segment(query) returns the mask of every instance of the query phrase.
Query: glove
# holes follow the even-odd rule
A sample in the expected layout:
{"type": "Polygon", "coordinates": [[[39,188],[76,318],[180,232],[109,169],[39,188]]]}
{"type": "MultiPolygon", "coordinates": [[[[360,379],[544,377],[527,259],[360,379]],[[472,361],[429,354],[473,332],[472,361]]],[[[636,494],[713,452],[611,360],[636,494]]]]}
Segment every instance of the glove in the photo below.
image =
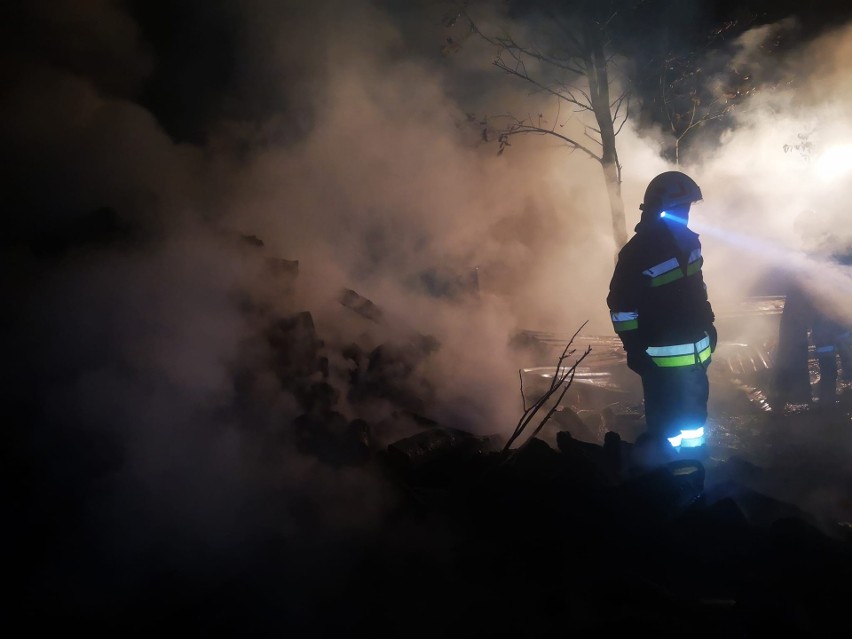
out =
{"type": "Polygon", "coordinates": [[[713,324],[710,324],[707,329],[707,333],[710,339],[710,343],[711,353],[715,352],[718,338],[717,334],[717,330],[713,324]]]}
{"type": "Polygon", "coordinates": [[[627,366],[633,371],[640,375],[642,375],[647,372],[656,365],[649,355],[644,350],[636,349],[627,350],[627,366]]]}

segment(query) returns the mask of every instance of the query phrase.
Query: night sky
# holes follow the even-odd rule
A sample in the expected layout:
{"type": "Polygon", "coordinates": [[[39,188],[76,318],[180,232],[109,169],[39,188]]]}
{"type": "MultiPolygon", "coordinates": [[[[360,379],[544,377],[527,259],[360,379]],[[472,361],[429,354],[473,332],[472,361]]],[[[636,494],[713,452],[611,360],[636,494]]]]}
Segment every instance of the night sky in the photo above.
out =
{"type": "MultiPolygon", "coordinates": [[[[263,332],[271,319],[311,313],[342,415],[385,427],[389,438],[412,431],[386,400],[356,404],[345,399],[352,363],[341,354],[348,344],[402,343],[411,334],[432,336],[441,347],[418,363],[400,394],[419,395],[430,418],[479,434],[509,434],[519,414],[516,358],[509,339],[523,328],[572,333],[585,321],[589,335],[611,335],[604,299],[613,261],[610,217],[599,165],[544,137],[516,138],[504,154],[482,141],[479,119],[509,111],[554,117],[554,105],[492,67],[493,49],[448,20],[448,4],[425,1],[41,0],[5,3],[0,12],[0,144],[4,221],[1,245],[7,303],[3,312],[4,470],[12,498],[4,533],[14,559],[12,604],[29,623],[89,622],[109,609],[112,621],[141,612],[130,603],[144,599],[163,610],[201,582],[219,587],[252,573],[244,596],[262,628],[272,600],[290,597],[281,618],[310,616],[315,595],[328,590],[329,576],[349,568],[348,543],[371,537],[390,506],[390,492],[374,476],[300,453],[290,427],[305,409],[276,376],[276,358],[263,332]],[[355,290],[383,309],[381,324],[353,313],[338,302],[343,288],[355,290]],[[274,260],[299,263],[295,282],[268,268],[274,260]],[[478,276],[479,296],[465,294],[473,272],[478,276]]],[[[697,178],[705,195],[694,218],[719,230],[702,231],[708,288],[719,310],[755,292],[826,232],[841,249],[852,236],[846,207],[852,183],[837,160],[825,171],[824,153],[852,138],[851,7],[832,2],[649,2],[620,2],[613,84],[634,90],[633,116],[618,138],[629,233],[638,220],[641,195],[650,177],[671,167],[671,137],[657,108],[657,82],[650,72],[666,55],[688,59],[705,74],[707,95],[730,88],[731,72],[747,77],[735,110],[689,137],[680,168],[697,178]]],[[[472,5],[484,28],[508,27],[531,37],[540,1],[472,5]]],[[[827,304],[849,305],[849,275],[833,271],[825,287],[827,304]]],[[[806,281],[817,268],[803,261],[806,281]]]]}

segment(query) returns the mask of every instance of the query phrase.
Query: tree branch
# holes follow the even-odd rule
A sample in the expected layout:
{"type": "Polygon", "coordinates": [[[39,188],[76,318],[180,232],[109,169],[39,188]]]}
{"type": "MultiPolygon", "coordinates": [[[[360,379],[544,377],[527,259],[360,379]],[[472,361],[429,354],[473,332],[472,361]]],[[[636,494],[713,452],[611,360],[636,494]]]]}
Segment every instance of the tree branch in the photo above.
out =
{"type": "MultiPolygon", "coordinates": [[[[574,334],[564,348],[557,361],[554,373],[549,387],[546,392],[527,409],[521,417],[513,433],[504,446],[503,452],[509,451],[512,445],[523,433],[539,411],[558,391],[562,389],[555,403],[532,433],[516,451],[522,448],[534,437],[539,433],[555,411],[573,381],[577,367],[591,351],[591,346],[587,347],[584,353],[568,369],[562,365],[576,350],[571,348],[575,338],[588,322],[587,319],[574,334]]],[[[523,404],[526,405],[525,397],[523,404]]]]}
{"type": "Polygon", "coordinates": [[[551,135],[567,143],[574,149],[579,150],[598,162],[602,162],[602,157],[598,155],[593,151],[582,144],[571,138],[554,130],[534,125],[525,121],[518,120],[512,116],[507,115],[505,116],[496,116],[516,119],[505,129],[497,134],[500,137],[506,137],[521,134],[530,134],[551,135]]]}
{"type": "Polygon", "coordinates": [[[518,77],[545,92],[559,99],[576,105],[582,110],[592,110],[591,105],[582,102],[573,96],[569,87],[566,95],[534,79],[527,74],[526,70],[520,71],[507,65],[499,56],[493,63],[498,68],[511,75],[518,77]]]}

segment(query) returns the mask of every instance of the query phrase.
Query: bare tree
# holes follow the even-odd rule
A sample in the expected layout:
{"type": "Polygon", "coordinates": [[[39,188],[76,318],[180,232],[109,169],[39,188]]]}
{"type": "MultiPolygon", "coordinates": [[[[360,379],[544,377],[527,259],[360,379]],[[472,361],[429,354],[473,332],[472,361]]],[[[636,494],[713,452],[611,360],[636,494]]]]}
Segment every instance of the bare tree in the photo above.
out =
{"type": "Polygon", "coordinates": [[[687,32],[679,32],[679,38],[672,41],[670,30],[662,29],[657,40],[656,52],[644,61],[638,60],[633,76],[635,90],[644,95],[640,119],[648,118],[669,129],[672,137],[668,158],[679,165],[683,158],[687,143],[694,140],[699,130],[708,127],[715,129],[712,138],[718,139],[718,130],[734,125],[732,114],[749,109],[749,99],[760,93],[770,92],[779,87],[789,87],[796,79],[779,59],[795,40],[796,30],[794,22],[786,21],[757,27],[757,16],[747,12],[735,19],[725,20],[687,32]],[[751,30],[750,44],[743,43],[742,36],[751,30]]]}
{"type": "Polygon", "coordinates": [[[706,81],[700,68],[693,68],[690,62],[682,57],[675,57],[665,60],[660,76],[660,108],[672,135],[672,158],[677,166],[681,162],[681,146],[688,135],[710,121],[722,119],[728,115],[735,105],[724,93],[706,93],[703,86],[706,81]]]}
{"type": "Polygon", "coordinates": [[[683,145],[687,137],[708,123],[724,120],[748,97],[758,90],[749,71],[736,65],[731,56],[713,48],[721,46],[717,42],[742,31],[746,26],[730,20],[712,29],[707,42],[703,47],[678,52],[670,51],[664,54],[659,73],[659,93],[656,99],[663,121],[667,123],[672,136],[672,159],[676,165],[680,164],[683,145]]]}
{"type": "MultiPolygon", "coordinates": [[[[542,2],[537,5],[543,20],[536,31],[537,42],[522,43],[506,32],[494,34],[484,32],[471,14],[469,2],[456,3],[456,14],[448,21],[448,26],[461,19],[469,31],[495,47],[494,67],[531,86],[533,91],[552,98],[555,102],[556,117],[549,121],[541,114],[531,115],[505,114],[478,117],[484,140],[497,139],[500,154],[510,145],[510,137],[521,134],[545,135],[558,139],[573,151],[577,151],[600,163],[609,200],[616,253],[627,241],[626,221],[621,189],[622,173],[616,146],[616,137],[629,117],[630,95],[627,90],[611,96],[610,71],[613,67],[613,57],[609,52],[610,25],[617,15],[616,3],[603,0],[596,2],[578,0],[564,3],[542,2]],[[570,134],[566,124],[570,118],[578,118],[583,137],[570,134]]],[[[445,51],[458,50],[459,42],[448,39],[445,51]]]]}

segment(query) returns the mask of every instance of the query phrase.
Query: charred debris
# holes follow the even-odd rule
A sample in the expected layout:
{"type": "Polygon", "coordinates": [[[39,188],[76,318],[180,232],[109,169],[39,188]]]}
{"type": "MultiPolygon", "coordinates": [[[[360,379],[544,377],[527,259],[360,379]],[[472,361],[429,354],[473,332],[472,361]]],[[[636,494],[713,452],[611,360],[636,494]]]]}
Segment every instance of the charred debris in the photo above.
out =
{"type": "MultiPolygon", "coordinates": [[[[93,617],[55,592],[52,582],[37,588],[38,600],[20,596],[27,625],[139,636],[167,631],[209,636],[334,636],[355,631],[394,637],[493,636],[531,637],[647,630],[662,635],[762,637],[770,633],[839,637],[846,626],[852,556],[849,450],[851,405],[842,402],[829,412],[767,410],[760,392],[766,361],[759,346],[736,347],[718,367],[736,399],[710,411],[725,412],[750,435],[748,446],[736,446],[704,460],[683,458],[640,469],[635,467],[643,418],[615,346],[605,337],[556,339],[530,330],[517,334],[510,343],[518,358],[521,413],[514,433],[474,434],[432,418],[435,390],[418,370],[442,346],[435,337],[401,330],[376,302],[349,288],[338,291],[337,306],[344,315],[373,328],[372,338],[333,342],[319,330],[310,311],[297,309],[284,313],[269,306],[268,298],[237,291],[235,301],[257,329],[247,338],[233,372],[235,411],[256,417],[262,446],[274,466],[277,448],[294,448],[318,465],[372,477],[394,497],[380,528],[365,537],[333,537],[336,548],[326,548],[320,534],[310,556],[295,561],[286,535],[266,539],[222,575],[205,572],[181,576],[157,566],[128,602],[86,602],[93,617]],[[263,397],[283,391],[296,402],[287,423],[270,425],[263,397]],[[343,405],[358,408],[380,402],[387,410],[349,419],[343,405]],[[814,496],[839,496],[840,503],[817,511],[808,508],[814,496]],[[299,588],[308,574],[323,587],[299,588]]],[[[33,551],[18,552],[23,594],[38,580],[27,563],[50,545],[45,536],[65,527],[66,511],[75,512],[82,491],[100,480],[101,474],[74,485],[68,495],[43,507],[21,502],[20,511],[42,513],[24,528],[33,551]]],[[[277,290],[288,298],[300,280],[299,261],[267,257],[260,237],[238,236],[239,249],[262,261],[277,290]]],[[[440,296],[476,294],[476,277],[454,277],[434,271],[420,284],[440,296]]],[[[70,447],[84,461],[95,454],[90,443],[70,447]]],[[[67,252],[67,241],[51,242],[51,256],[67,252]]],[[[11,476],[28,477],[17,461],[9,466],[11,476]]],[[[310,506],[302,530],[313,531],[310,506]]],[[[115,233],[106,215],[106,238],[115,233]]],[[[102,456],[117,465],[110,448],[102,456]]]]}
{"type": "MultiPolygon", "coordinates": [[[[642,469],[635,466],[643,417],[639,406],[621,400],[583,406],[592,388],[575,377],[593,345],[554,344],[530,332],[514,339],[519,359],[548,356],[553,373],[543,388],[521,387],[525,409],[512,436],[472,434],[429,418],[430,388],[416,376],[417,365],[441,346],[432,336],[412,335],[404,342],[346,346],[339,354],[352,364],[346,400],[354,405],[378,397],[394,406],[394,415],[412,427],[407,435],[394,438],[387,425],[345,418],[338,408],[341,393],[328,382],[328,355],[308,311],[272,321],[265,337],[274,354],[277,377],[299,400],[304,412],[292,423],[300,451],[331,465],[359,467],[383,477],[399,498],[393,517],[365,554],[359,572],[328,605],[341,613],[341,628],[370,628],[394,635],[427,636],[457,632],[527,636],[575,631],[648,631],[706,636],[761,636],[778,631],[832,636],[843,626],[852,558],[852,525],[838,513],[811,513],[796,498],[822,490],[842,492],[852,486],[852,477],[841,459],[826,460],[826,449],[784,448],[785,435],[804,428],[813,428],[815,441],[848,426],[849,405],[816,420],[807,412],[771,411],[754,399],[755,386],[741,374],[734,381],[744,398],[738,407],[748,412],[765,455],[758,462],[736,452],[704,459],[677,459],[642,469]],[[412,528],[440,532],[414,555],[399,538],[412,528]]],[[[369,322],[387,322],[379,306],[350,288],[339,292],[339,304],[369,322]]],[[[294,279],[299,269],[285,265],[280,274],[294,279]]]]}

